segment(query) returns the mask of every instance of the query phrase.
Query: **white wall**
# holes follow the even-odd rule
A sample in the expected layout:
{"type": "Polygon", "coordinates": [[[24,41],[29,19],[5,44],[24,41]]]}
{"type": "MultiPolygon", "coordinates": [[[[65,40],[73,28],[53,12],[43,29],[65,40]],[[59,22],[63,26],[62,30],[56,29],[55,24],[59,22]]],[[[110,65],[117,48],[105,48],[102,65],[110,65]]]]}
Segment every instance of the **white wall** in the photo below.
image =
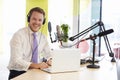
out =
{"type": "Polygon", "coordinates": [[[9,49],[8,51],[9,47],[9,43],[12,36],[16,31],[22,27],[25,27],[25,19],[26,15],[25,17],[26,11],[25,13],[26,9],[26,1],[24,0],[3,0],[2,13],[2,23],[3,27],[2,25],[3,31],[3,45],[4,43],[3,48],[4,49],[3,52],[4,50],[6,54],[6,51],[9,52],[9,49]]]}
{"type": "MultiPolygon", "coordinates": [[[[48,13],[49,11],[48,17],[48,21],[50,21],[52,26],[51,25],[52,29],[52,36],[53,40],[55,40],[55,36],[54,33],[56,33],[56,25],[60,25],[59,26],[64,23],[65,24],[67,24],[71,27],[73,27],[73,0],[48,0],[48,13]]],[[[72,30],[71,29],[73,28],[70,28],[69,35],[72,34],[72,30]]],[[[56,47],[55,43],[53,43],[52,46],[54,47],[55,46],[56,47]]],[[[58,47],[58,44],[57,45],[58,47]]]]}
{"type": "Polygon", "coordinates": [[[72,26],[73,21],[72,23],[73,9],[73,0],[48,0],[48,4],[49,2],[48,7],[48,13],[49,11],[48,18],[49,19],[48,22],[49,20],[52,24],[52,27],[54,33],[56,30],[56,25],[60,25],[64,23],[68,24],[71,28],[72,26]]]}

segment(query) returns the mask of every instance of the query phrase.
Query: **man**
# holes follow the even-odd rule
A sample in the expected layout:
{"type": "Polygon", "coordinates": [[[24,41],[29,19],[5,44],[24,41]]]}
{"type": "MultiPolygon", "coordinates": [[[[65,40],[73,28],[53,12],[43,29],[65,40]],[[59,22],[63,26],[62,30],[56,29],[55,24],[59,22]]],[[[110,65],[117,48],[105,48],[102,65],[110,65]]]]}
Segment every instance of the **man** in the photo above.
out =
{"type": "Polygon", "coordinates": [[[11,50],[11,54],[10,61],[8,66],[9,72],[10,70],[9,79],[10,79],[15,77],[21,74],[26,72],[29,69],[41,69],[49,67],[49,66],[51,63],[51,59],[50,48],[49,48],[46,36],[42,34],[39,30],[41,27],[45,22],[45,14],[44,10],[38,7],[36,7],[31,9],[27,16],[28,20],[28,27],[23,28],[17,31],[13,36],[10,43],[11,50]],[[35,57],[37,58],[34,58],[35,57]]]}

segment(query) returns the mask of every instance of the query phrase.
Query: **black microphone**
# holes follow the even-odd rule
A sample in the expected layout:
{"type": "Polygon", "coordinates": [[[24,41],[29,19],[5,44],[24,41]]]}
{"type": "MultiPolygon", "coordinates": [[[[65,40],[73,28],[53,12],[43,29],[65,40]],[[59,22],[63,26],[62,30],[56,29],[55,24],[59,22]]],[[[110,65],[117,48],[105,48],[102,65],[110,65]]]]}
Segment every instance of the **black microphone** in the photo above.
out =
{"type": "Polygon", "coordinates": [[[114,29],[110,29],[103,32],[100,32],[98,35],[99,37],[107,35],[115,31],[112,30],[114,29]]]}
{"type": "Polygon", "coordinates": [[[112,30],[114,29],[110,29],[105,31],[99,33],[99,34],[96,35],[95,33],[94,36],[90,35],[91,36],[85,39],[79,41],[82,42],[83,42],[83,41],[95,38],[99,36],[99,37],[107,35],[115,31],[112,30]]]}
{"type": "Polygon", "coordinates": [[[51,35],[52,27],[51,26],[51,22],[48,22],[48,29],[50,37],[51,43],[58,41],[55,39],[53,42],[51,35]]]}
{"type": "Polygon", "coordinates": [[[52,30],[51,26],[51,22],[48,22],[48,30],[50,34],[52,30]]]}
{"type": "MultiPolygon", "coordinates": [[[[114,29],[110,29],[103,32],[101,32],[97,35],[91,37],[95,37],[99,36],[99,37],[107,35],[115,31],[112,30],[114,29]]],[[[69,40],[73,41],[74,39],[74,37],[70,37],[69,40]]],[[[82,43],[82,41],[90,39],[91,38],[87,38],[83,40],[81,40],[82,43]]]]}

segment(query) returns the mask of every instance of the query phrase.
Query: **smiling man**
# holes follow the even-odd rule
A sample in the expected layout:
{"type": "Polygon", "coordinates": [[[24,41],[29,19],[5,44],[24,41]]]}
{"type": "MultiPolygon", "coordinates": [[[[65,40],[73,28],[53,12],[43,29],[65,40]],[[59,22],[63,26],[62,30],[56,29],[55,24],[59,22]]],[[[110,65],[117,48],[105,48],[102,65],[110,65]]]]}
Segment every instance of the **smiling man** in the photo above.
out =
{"type": "Polygon", "coordinates": [[[34,7],[36,8],[32,8],[29,12],[27,16],[28,26],[29,27],[25,27],[17,31],[13,36],[10,42],[11,54],[10,60],[9,63],[8,68],[10,72],[9,77],[9,79],[11,79],[21,74],[26,72],[29,69],[41,69],[49,67],[49,66],[51,63],[51,57],[50,50],[47,40],[46,36],[42,34],[39,30],[41,27],[41,26],[45,24],[45,14],[44,10],[38,7],[34,7]]]}

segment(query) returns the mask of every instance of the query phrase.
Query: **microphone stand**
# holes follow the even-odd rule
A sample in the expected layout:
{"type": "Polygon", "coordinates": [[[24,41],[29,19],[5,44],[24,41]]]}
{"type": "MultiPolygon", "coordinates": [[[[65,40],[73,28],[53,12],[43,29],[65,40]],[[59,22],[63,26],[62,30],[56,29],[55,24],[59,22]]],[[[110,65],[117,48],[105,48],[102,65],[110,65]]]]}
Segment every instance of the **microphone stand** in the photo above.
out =
{"type": "Polygon", "coordinates": [[[100,68],[100,66],[98,65],[93,64],[95,63],[95,47],[96,43],[95,40],[97,36],[96,37],[95,33],[93,38],[90,34],[90,38],[93,42],[93,53],[92,64],[91,65],[87,65],[87,68],[100,68]]]}
{"type": "Polygon", "coordinates": [[[51,42],[52,43],[56,42],[57,40],[56,36],[55,35],[55,40],[52,39],[52,36],[50,32],[49,34],[51,42]]]}

